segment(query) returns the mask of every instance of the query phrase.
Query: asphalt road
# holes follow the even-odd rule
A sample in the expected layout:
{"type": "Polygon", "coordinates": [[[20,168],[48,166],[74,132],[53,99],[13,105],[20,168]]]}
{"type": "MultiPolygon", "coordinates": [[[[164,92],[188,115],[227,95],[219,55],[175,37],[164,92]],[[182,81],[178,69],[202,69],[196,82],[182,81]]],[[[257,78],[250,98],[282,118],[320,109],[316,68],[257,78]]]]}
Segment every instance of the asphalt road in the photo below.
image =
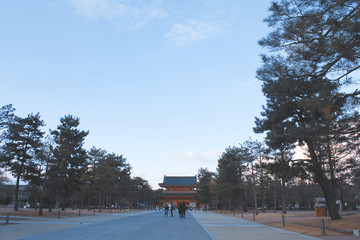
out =
{"type": "Polygon", "coordinates": [[[26,240],[73,240],[90,240],[109,239],[113,240],[118,239],[126,239],[137,240],[144,239],[148,240],[150,239],[163,240],[167,239],[182,240],[196,239],[197,240],[209,240],[213,239],[209,235],[199,223],[191,214],[187,214],[185,219],[179,219],[177,213],[174,214],[174,217],[164,216],[164,212],[148,212],[144,214],[124,217],[95,223],[86,224],[82,224],[82,226],[63,229],[39,234],[19,239],[26,240]]]}
{"type": "MultiPolygon", "coordinates": [[[[239,218],[206,212],[187,212],[185,219],[179,219],[177,212],[173,217],[165,216],[163,211],[142,211],[113,214],[100,214],[84,216],[73,218],[51,219],[43,219],[40,221],[22,221],[11,221],[18,224],[12,224],[0,226],[0,240],[12,240],[16,239],[27,240],[70,240],[74,239],[79,240],[108,240],[125,239],[138,240],[140,239],[153,240],[220,240],[246,239],[257,240],[269,239],[278,240],[298,240],[335,239],[331,237],[316,238],[267,226],[256,222],[249,221],[239,218]]],[[[353,237],[343,237],[338,239],[356,239],[353,237]]]]}

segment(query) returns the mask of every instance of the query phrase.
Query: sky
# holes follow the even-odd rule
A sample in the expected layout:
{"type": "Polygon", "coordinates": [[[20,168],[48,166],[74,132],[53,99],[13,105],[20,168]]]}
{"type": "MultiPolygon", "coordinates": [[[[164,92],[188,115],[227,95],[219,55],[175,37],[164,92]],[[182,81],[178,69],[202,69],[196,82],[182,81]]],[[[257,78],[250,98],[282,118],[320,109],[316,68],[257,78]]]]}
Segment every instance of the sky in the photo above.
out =
{"type": "Polygon", "coordinates": [[[55,130],[60,123],[60,118],[70,114],[81,119],[79,129],[89,131],[84,146],[87,150],[94,147],[124,156],[132,167],[132,176],[139,176],[147,180],[155,189],[165,176],[187,176],[196,175],[199,168],[207,168],[211,171],[216,171],[217,161],[226,147],[235,146],[251,138],[262,141],[262,136],[253,133],[255,116],[259,116],[265,101],[261,91],[261,84],[256,78],[256,69],[261,66],[260,54],[265,51],[256,43],[270,31],[263,19],[268,16],[269,0],[183,0],[179,1],[151,0],[146,1],[134,0],[5,0],[0,2],[0,105],[13,104],[16,115],[25,117],[30,113],[39,113],[46,124],[44,131],[55,130]]]}

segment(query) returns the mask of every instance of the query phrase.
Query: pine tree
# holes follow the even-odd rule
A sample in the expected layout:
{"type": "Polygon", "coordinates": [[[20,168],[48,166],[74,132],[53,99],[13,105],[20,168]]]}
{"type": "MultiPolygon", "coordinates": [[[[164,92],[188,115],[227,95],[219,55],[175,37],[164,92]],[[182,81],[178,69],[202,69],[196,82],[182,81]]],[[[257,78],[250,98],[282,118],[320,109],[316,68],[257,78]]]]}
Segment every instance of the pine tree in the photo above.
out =
{"type": "Polygon", "coordinates": [[[62,209],[65,209],[66,200],[70,195],[72,193],[80,190],[81,178],[86,169],[87,152],[83,147],[84,141],[89,132],[87,131],[82,131],[78,129],[80,122],[79,118],[73,117],[72,115],[68,115],[60,119],[61,125],[58,125],[57,130],[51,131],[51,135],[53,136],[55,144],[53,151],[53,161],[49,170],[52,178],[57,180],[61,191],[62,199],[62,209]]]}
{"type": "Polygon", "coordinates": [[[213,184],[215,173],[211,172],[206,168],[200,168],[198,171],[197,180],[198,178],[198,183],[197,190],[195,198],[196,198],[197,202],[209,205],[210,206],[212,201],[213,195],[211,187],[212,182],[213,184]]]}
{"type": "Polygon", "coordinates": [[[18,197],[20,180],[30,180],[35,173],[36,175],[36,153],[41,146],[41,140],[44,133],[39,129],[45,124],[40,118],[39,113],[35,115],[31,114],[24,118],[15,116],[13,122],[9,123],[8,127],[8,131],[6,135],[5,143],[2,147],[1,156],[0,155],[1,164],[6,170],[11,172],[16,179],[15,200],[14,210],[18,211],[18,197]]]}
{"type": "Polygon", "coordinates": [[[273,2],[270,8],[271,15],[265,20],[275,30],[259,42],[263,47],[267,47],[272,53],[262,56],[263,64],[257,73],[257,77],[263,82],[262,90],[267,100],[266,106],[261,114],[263,118],[257,118],[255,132],[267,132],[267,141],[275,144],[280,142],[306,144],[310,160],[306,166],[322,189],[327,202],[329,212],[331,219],[341,219],[336,207],[336,198],[332,173],[334,165],[331,142],[342,143],[347,131],[339,126],[340,122],[355,118],[355,124],[358,120],[356,107],[360,91],[344,92],[342,87],[352,83],[352,77],[360,68],[360,4],[358,0],[343,0],[339,1],[323,0],[308,0],[304,1],[292,0],[279,0],[273,2]],[[325,170],[330,168],[330,173],[325,170]]]}
{"type": "Polygon", "coordinates": [[[219,199],[223,200],[223,201],[228,203],[231,209],[234,209],[235,200],[240,197],[244,189],[244,177],[247,166],[248,163],[253,161],[255,157],[251,154],[251,150],[244,146],[239,147],[228,147],[218,160],[217,172],[217,176],[215,182],[215,191],[219,199]]]}

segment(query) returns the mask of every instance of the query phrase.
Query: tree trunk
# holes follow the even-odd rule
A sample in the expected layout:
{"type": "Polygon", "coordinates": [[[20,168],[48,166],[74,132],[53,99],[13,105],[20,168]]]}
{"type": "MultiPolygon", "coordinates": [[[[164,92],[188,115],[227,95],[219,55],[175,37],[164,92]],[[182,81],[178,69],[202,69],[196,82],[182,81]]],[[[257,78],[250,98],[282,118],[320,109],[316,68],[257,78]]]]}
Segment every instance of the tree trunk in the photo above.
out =
{"type": "Polygon", "coordinates": [[[102,204],[102,187],[101,185],[99,200],[99,212],[101,212],[102,204]]]}
{"type": "Polygon", "coordinates": [[[337,220],[341,219],[341,216],[338,211],[336,204],[336,198],[331,186],[327,180],[327,179],[322,178],[319,180],[317,180],[319,184],[323,191],[328,209],[329,214],[332,220],[337,220]]]}
{"type": "Polygon", "coordinates": [[[50,193],[49,206],[49,210],[47,211],[52,212],[53,205],[53,201],[54,202],[52,193],[50,193]]]}
{"type": "Polygon", "coordinates": [[[244,212],[247,212],[248,211],[246,197],[246,191],[244,191],[243,194],[243,199],[242,208],[244,212]]]}
{"type": "Polygon", "coordinates": [[[91,208],[91,186],[90,189],[89,194],[88,205],[88,209],[90,212],[91,208]]]}
{"type": "Polygon", "coordinates": [[[15,194],[15,198],[14,211],[18,211],[18,196],[19,190],[20,178],[20,174],[18,174],[16,183],[15,194]]]}
{"type": "Polygon", "coordinates": [[[327,143],[327,153],[329,165],[330,176],[331,182],[332,191],[333,191],[336,197],[336,190],[335,192],[336,182],[334,170],[335,166],[334,161],[332,157],[332,153],[331,148],[330,141],[328,138],[327,143]]]}
{"type": "Polygon", "coordinates": [[[281,190],[282,198],[282,213],[285,214],[287,213],[287,209],[286,204],[287,206],[285,193],[286,187],[286,183],[284,178],[281,179],[282,183],[282,192],[281,190]]]}
{"type": "Polygon", "coordinates": [[[254,209],[256,213],[256,215],[258,215],[257,204],[256,189],[256,183],[255,181],[254,168],[252,163],[252,169],[253,183],[254,199],[254,208],[256,209],[254,209]]]}
{"type": "Polygon", "coordinates": [[[341,219],[341,216],[338,211],[336,204],[336,197],[330,182],[321,166],[319,162],[313,146],[310,141],[306,141],[307,144],[312,162],[312,169],[316,179],[322,190],[325,198],[328,209],[329,214],[332,220],[337,220],[341,219]]]}
{"type": "Polygon", "coordinates": [[[233,200],[231,196],[229,198],[229,204],[230,202],[229,206],[230,204],[229,209],[231,213],[233,209],[233,200]]]}
{"type": "Polygon", "coordinates": [[[276,193],[277,195],[276,189],[277,181],[275,178],[274,191],[274,213],[276,213],[276,204],[277,206],[276,201],[277,203],[276,198],[276,193]]]}
{"type": "Polygon", "coordinates": [[[260,155],[260,182],[261,186],[260,184],[261,192],[261,208],[263,213],[265,213],[264,198],[264,194],[263,173],[262,163],[261,159],[262,161],[262,156],[260,155]]]}
{"type": "Polygon", "coordinates": [[[44,196],[43,198],[44,193],[43,195],[43,189],[41,189],[40,192],[40,199],[39,214],[37,215],[42,216],[43,216],[43,200],[44,196]]]}
{"type": "Polygon", "coordinates": [[[34,210],[37,211],[38,207],[38,203],[37,205],[39,197],[36,193],[35,201],[35,205],[34,210]]]}
{"type": "Polygon", "coordinates": [[[66,194],[64,193],[62,205],[62,211],[65,211],[65,204],[66,198],[66,194]]]}

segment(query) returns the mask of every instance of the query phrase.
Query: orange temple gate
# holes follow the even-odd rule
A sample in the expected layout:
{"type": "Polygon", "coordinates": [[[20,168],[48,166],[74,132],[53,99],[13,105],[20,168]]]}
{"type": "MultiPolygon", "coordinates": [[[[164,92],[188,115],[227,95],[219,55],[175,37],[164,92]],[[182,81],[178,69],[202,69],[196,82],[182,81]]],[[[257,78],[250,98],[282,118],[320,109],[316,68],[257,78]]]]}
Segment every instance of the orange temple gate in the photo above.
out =
{"type": "Polygon", "coordinates": [[[179,203],[185,203],[188,207],[193,208],[197,208],[197,203],[195,199],[196,189],[197,185],[197,181],[196,176],[167,176],[165,175],[162,183],[159,183],[160,188],[161,187],[165,189],[158,196],[162,201],[162,206],[165,206],[165,204],[172,204],[178,208],[179,203]]]}

